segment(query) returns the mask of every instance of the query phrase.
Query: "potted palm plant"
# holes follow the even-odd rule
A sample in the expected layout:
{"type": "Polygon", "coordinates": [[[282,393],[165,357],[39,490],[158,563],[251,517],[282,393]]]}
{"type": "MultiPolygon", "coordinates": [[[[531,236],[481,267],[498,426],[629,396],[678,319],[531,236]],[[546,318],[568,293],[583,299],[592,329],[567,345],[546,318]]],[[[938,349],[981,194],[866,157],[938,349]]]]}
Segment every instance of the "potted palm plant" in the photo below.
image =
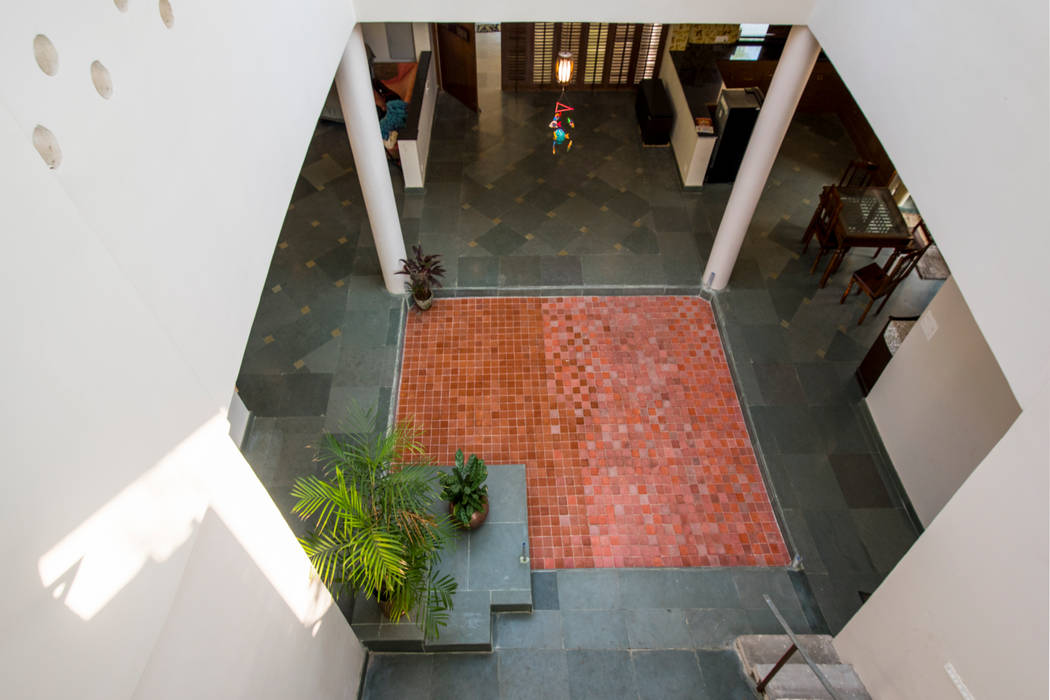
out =
{"type": "Polygon", "coordinates": [[[395,622],[407,616],[415,621],[428,639],[438,636],[438,627],[446,625],[457,583],[436,569],[442,547],[454,532],[448,518],[435,515],[433,506],[437,501],[437,469],[431,465],[420,443],[418,431],[404,423],[385,431],[375,430],[375,412],[357,412],[352,417],[348,436],[325,434],[321,460],[325,476],[300,476],[292,488],[293,512],[304,519],[314,519],[314,528],[299,540],[323,581],[335,597],[361,592],[377,601],[389,618],[395,622]]]}
{"type": "Polygon", "coordinates": [[[454,522],[462,528],[472,530],[478,528],[485,520],[489,511],[486,480],[487,476],[487,469],[483,461],[475,455],[471,455],[469,460],[465,464],[463,451],[458,449],[455,456],[455,465],[449,473],[441,475],[442,497],[449,502],[449,511],[454,522]]]}
{"type": "Polygon", "coordinates": [[[444,276],[445,272],[438,254],[423,255],[420,245],[413,245],[413,257],[399,260],[403,268],[396,273],[409,276],[408,286],[417,307],[421,310],[429,309],[433,301],[433,288],[441,286],[440,278],[444,276]]]}

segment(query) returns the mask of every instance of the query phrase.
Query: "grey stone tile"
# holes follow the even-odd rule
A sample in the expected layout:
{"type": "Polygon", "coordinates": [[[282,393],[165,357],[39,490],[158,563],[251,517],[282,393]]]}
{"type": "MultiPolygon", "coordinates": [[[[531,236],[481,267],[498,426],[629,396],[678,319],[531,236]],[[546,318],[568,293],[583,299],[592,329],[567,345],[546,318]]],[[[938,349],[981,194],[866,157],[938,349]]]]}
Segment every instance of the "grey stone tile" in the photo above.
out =
{"type": "Polygon", "coordinates": [[[499,272],[498,259],[494,258],[474,257],[460,257],[458,263],[458,286],[463,287],[494,287],[498,284],[499,272]]]}
{"type": "Polygon", "coordinates": [[[476,590],[486,589],[521,590],[528,589],[530,582],[529,564],[520,564],[521,543],[527,540],[527,529],[524,523],[487,523],[471,533],[469,574],[470,588],[476,590]]]}
{"type": "Polygon", "coordinates": [[[517,648],[540,649],[563,649],[563,635],[561,613],[557,611],[545,610],[534,610],[531,614],[513,613],[502,613],[495,616],[494,621],[495,637],[494,641],[496,648],[502,649],[517,648]]]}
{"type": "Polygon", "coordinates": [[[825,445],[816,425],[808,412],[792,407],[770,406],[753,406],[749,409],[756,422],[761,442],[765,446],[767,437],[773,437],[775,450],[785,454],[810,454],[823,452],[825,445]]]}
{"type": "Polygon", "coordinates": [[[499,691],[501,700],[533,700],[537,698],[548,700],[565,700],[570,699],[567,654],[562,651],[556,651],[525,649],[505,649],[498,652],[500,686],[499,691]]]}
{"type": "Polygon", "coordinates": [[[778,456],[778,464],[787,472],[794,496],[793,503],[801,508],[831,510],[847,508],[846,502],[836,480],[827,456],[823,454],[799,454],[778,456]]]}
{"type": "Polygon", "coordinates": [[[575,700],[608,700],[612,698],[635,698],[638,692],[630,655],[627,651],[609,651],[582,650],[569,651],[566,655],[568,665],[572,670],[569,679],[571,697],[575,700]]]}
{"type": "Polygon", "coordinates": [[[624,611],[614,610],[563,610],[558,613],[562,619],[562,631],[564,638],[565,649],[625,649],[629,645],[624,611]]]}
{"type": "Polygon", "coordinates": [[[639,695],[642,700],[695,700],[697,688],[702,684],[701,672],[695,654],[691,651],[639,651],[631,653],[639,695]]]}
{"type": "MultiPolygon", "coordinates": [[[[501,256],[510,254],[525,244],[526,238],[505,223],[500,223],[476,239],[480,245],[494,255],[501,256]]],[[[459,273],[462,275],[462,268],[459,273]]]]}
{"type": "Polygon", "coordinates": [[[827,570],[833,574],[869,574],[874,572],[874,568],[861,540],[848,510],[829,511],[805,511],[805,517],[809,530],[827,570]]]}
{"type": "Polygon", "coordinates": [[[828,456],[835,477],[845,497],[846,503],[852,508],[889,508],[892,504],[875,462],[870,454],[833,454],[828,456]]]}
{"type": "Polygon", "coordinates": [[[372,654],[369,659],[363,691],[363,696],[372,700],[397,700],[410,697],[428,697],[433,683],[433,656],[424,654],[372,654]]]}
{"type": "Polygon", "coordinates": [[[798,378],[795,365],[783,363],[756,363],[752,366],[761,394],[763,404],[770,405],[805,405],[806,399],[803,390],[798,378]]]}
{"type": "Polygon", "coordinates": [[[753,684],[745,675],[735,652],[731,650],[725,651],[698,651],[696,655],[703,677],[701,685],[697,688],[698,694],[692,696],[698,700],[754,700],[753,684]]]}
{"type": "Polygon", "coordinates": [[[487,465],[488,475],[486,483],[488,487],[490,507],[490,512],[486,523],[522,523],[526,521],[526,495],[523,491],[525,482],[524,477],[524,465],[487,465]]]}
{"type": "Polygon", "coordinates": [[[583,283],[587,285],[597,285],[610,284],[618,286],[627,285],[653,285],[662,284],[663,276],[663,264],[659,255],[589,255],[582,258],[583,283]]]}
{"type": "Polygon", "coordinates": [[[532,593],[534,610],[559,610],[560,607],[556,572],[550,571],[546,572],[532,572],[532,593]]]}
{"type": "Polygon", "coordinates": [[[549,184],[542,184],[524,196],[526,201],[541,211],[545,212],[549,212],[554,210],[568,199],[567,194],[563,191],[549,184]]]}
{"type": "Polygon", "coordinates": [[[740,330],[741,336],[744,341],[744,349],[755,362],[780,362],[788,355],[786,342],[784,336],[784,329],[777,325],[742,325],[740,330]]]}
{"type": "Polygon", "coordinates": [[[705,608],[685,611],[687,626],[694,648],[726,648],[732,645],[734,639],[741,634],[746,634],[750,632],[750,622],[745,611],[739,608],[705,608]]]}
{"type": "Polygon", "coordinates": [[[808,573],[826,573],[827,569],[820,555],[820,551],[809,530],[805,515],[806,511],[786,507],[783,511],[787,531],[790,535],[797,552],[802,558],[802,565],[808,573]]]}
{"type": "Polygon", "coordinates": [[[824,437],[826,448],[829,454],[842,453],[866,453],[875,451],[875,442],[866,425],[860,418],[852,405],[844,406],[818,406],[810,408],[810,412],[824,437]]]}
{"type": "Polygon", "coordinates": [[[505,287],[529,287],[538,286],[541,282],[541,258],[537,256],[509,256],[500,259],[500,268],[499,285],[505,287]]]}
{"type": "Polygon", "coordinates": [[[886,574],[898,563],[917,538],[907,515],[901,509],[881,508],[852,509],[851,514],[859,535],[877,571],[886,574]]]}
{"type": "Polygon", "coordinates": [[[800,605],[788,571],[784,569],[771,569],[767,570],[751,569],[741,569],[734,573],[734,579],[739,595],[742,607],[749,609],[763,609],[767,607],[762,596],[768,595],[777,606],[783,610],[791,608],[800,609],[800,605]]]}
{"type": "Polygon", "coordinates": [[[561,570],[556,573],[560,610],[572,610],[587,609],[608,610],[620,607],[620,579],[617,571],[610,569],[577,569],[573,570],[561,570]]]}
{"type": "Polygon", "coordinates": [[[334,385],[338,387],[357,386],[375,386],[389,384],[393,377],[396,349],[390,346],[366,347],[343,344],[340,360],[335,372],[334,385]]]}
{"type": "MultiPolygon", "coordinates": [[[[383,312],[388,307],[384,306],[382,310],[350,310],[345,314],[342,325],[342,339],[344,349],[375,347],[382,347],[386,342],[389,324],[389,314],[383,312]]],[[[349,303],[352,307],[355,300],[351,297],[349,303]]]]}
{"type": "Polygon", "coordinates": [[[583,285],[581,261],[578,256],[545,256],[540,258],[540,279],[543,286],[583,285]]]}
{"type": "Polygon", "coordinates": [[[491,654],[468,654],[440,654],[433,656],[433,665],[430,698],[434,700],[491,700],[494,690],[499,687],[498,670],[498,656],[491,654]]]}
{"type": "Polygon", "coordinates": [[[625,611],[629,649],[683,649],[692,647],[692,641],[686,621],[685,611],[678,609],[642,609],[625,611]]]}
{"type": "Polygon", "coordinates": [[[727,296],[727,310],[729,320],[737,323],[753,325],[768,324],[778,324],[779,320],[771,298],[771,293],[764,289],[733,289],[727,296]]]}

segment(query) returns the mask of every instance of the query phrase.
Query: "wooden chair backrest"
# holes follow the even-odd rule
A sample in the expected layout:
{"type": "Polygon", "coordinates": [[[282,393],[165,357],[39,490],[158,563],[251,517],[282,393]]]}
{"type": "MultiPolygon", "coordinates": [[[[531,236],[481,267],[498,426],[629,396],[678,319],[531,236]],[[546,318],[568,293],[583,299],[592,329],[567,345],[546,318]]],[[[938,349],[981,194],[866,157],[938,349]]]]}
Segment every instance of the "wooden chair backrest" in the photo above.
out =
{"type": "Polygon", "coordinates": [[[920,218],[916,225],[911,229],[912,241],[910,247],[915,248],[920,248],[924,250],[933,243],[933,239],[924,220],[920,218]]]}
{"type": "Polygon", "coordinates": [[[879,168],[876,164],[866,160],[861,159],[857,159],[850,162],[843,173],[838,183],[839,187],[866,187],[870,182],[874,172],[879,168]]]}
{"type": "Polygon", "coordinates": [[[835,188],[831,187],[825,187],[821,195],[821,205],[818,217],[819,224],[822,230],[826,234],[831,233],[841,211],[843,204],[841,198],[835,188]]]}
{"type": "Polygon", "coordinates": [[[929,244],[919,248],[907,249],[897,257],[891,268],[883,278],[881,283],[875,291],[874,298],[890,293],[902,281],[909,275],[927,249],[929,244]]]}

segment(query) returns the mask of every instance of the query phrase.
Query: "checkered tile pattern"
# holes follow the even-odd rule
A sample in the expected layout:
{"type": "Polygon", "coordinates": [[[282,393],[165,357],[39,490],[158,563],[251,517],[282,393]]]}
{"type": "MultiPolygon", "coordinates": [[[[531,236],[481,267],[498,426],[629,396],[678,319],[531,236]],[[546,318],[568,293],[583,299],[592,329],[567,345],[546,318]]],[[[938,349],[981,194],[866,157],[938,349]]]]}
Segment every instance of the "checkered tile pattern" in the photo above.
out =
{"type": "Polygon", "coordinates": [[[440,299],[428,313],[410,315],[407,327],[398,418],[412,420],[423,429],[425,446],[439,463],[450,463],[457,447],[478,454],[490,464],[525,463],[527,471],[531,554],[534,568],[785,565],[789,557],[762,482],[709,304],[700,299],[677,297],[440,299]]]}

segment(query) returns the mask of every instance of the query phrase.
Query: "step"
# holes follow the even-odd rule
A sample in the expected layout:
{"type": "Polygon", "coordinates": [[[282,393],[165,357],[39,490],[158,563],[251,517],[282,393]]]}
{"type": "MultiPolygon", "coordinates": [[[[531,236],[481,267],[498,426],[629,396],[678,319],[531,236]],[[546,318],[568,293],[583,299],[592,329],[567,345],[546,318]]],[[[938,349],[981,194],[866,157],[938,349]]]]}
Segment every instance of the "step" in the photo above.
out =
{"type": "MultiPolygon", "coordinates": [[[[786,635],[745,635],[735,638],[734,647],[746,673],[755,678],[754,668],[758,665],[765,664],[772,665],[776,663],[792,644],[791,639],[786,635]]],[[[837,664],[842,663],[833,645],[831,636],[825,635],[795,635],[802,647],[812,660],[818,664],[837,664]]],[[[797,650],[788,660],[788,664],[806,664],[802,656],[797,650]]],[[[756,680],[762,677],[757,675],[756,680]]]]}
{"type": "MultiPolygon", "coordinates": [[[[764,696],[769,700],[832,700],[832,697],[808,665],[788,664],[782,667],[766,687],[764,696]]],[[[852,666],[845,664],[819,664],[818,667],[830,682],[840,700],[872,700],[852,666]]],[[[773,665],[761,664],[754,668],[761,678],[772,669],[773,665]]]]}
{"type": "MultiPolygon", "coordinates": [[[[531,568],[529,563],[521,563],[521,543],[528,540],[525,469],[523,465],[489,465],[488,470],[489,516],[478,530],[459,533],[453,546],[445,551],[439,569],[455,578],[458,584],[447,626],[440,628],[438,638],[424,643],[422,632],[409,620],[392,623],[384,618],[375,602],[359,596],[355,602],[351,626],[361,642],[372,651],[403,652],[492,651],[491,614],[498,612],[532,612],[531,568]]],[[[447,504],[439,504],[436,509],[447,514],[447,504]]]]}

